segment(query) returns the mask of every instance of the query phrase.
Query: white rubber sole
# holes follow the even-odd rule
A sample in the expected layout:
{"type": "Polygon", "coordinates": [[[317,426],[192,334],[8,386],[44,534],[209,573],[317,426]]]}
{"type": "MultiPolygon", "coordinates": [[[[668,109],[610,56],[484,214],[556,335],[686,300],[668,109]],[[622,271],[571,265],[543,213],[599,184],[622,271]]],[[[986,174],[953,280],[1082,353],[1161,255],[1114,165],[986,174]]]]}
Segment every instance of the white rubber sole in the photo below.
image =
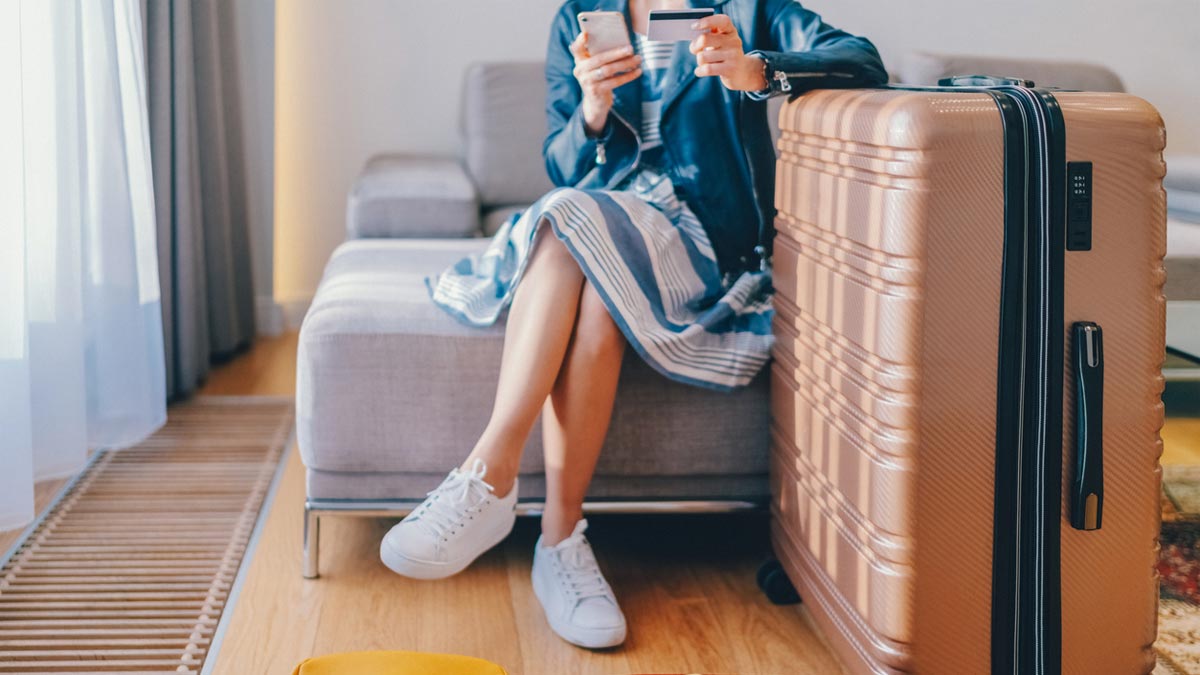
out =
{"type": "Polygon", "coordinates": [[[444,562],[432,562],[413,559],[391,548],[386,535],[381,542],[380,549],[380,559],[391,571],[406,577],[423,580],[444,579],[459,573],[468,567],[479,557],[503,541],[511,532],[515,523],[515,513],[506,526],[499,529],[496,533],[484,540],[484,545],[469,554],[456,559],[444,562]]]}
{"type": "Polygon", "coordinates": [[[571,644],[588,649],[601,649],[615,647],[624,643],[627,635],[627,625],[623,624],[617,627],[596,629],[579,627],[552,617],[546,610],[546,602],[544,598],[549,595],[550,591],[542,588],[537,575],[532,575],[532,584],[535,595],[542,607],[548,623],[554,632],[561,638],[571,644]]]}

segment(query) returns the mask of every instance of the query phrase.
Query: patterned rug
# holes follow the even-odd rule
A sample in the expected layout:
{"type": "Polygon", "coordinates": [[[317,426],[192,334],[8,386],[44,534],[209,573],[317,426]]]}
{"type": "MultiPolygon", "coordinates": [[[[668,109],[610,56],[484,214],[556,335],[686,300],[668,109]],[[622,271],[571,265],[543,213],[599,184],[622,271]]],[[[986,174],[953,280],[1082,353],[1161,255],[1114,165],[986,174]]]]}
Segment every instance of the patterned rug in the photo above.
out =
{"type": "Polygon", "coordinates": [[[1164,466],[1163,519],[1161,541],[1161,551],[1158,569],[1161,578],[1158,637],[1159,667],[1155,675],[1200,675],[1200,466],[1176,466],[1164,466]]]}

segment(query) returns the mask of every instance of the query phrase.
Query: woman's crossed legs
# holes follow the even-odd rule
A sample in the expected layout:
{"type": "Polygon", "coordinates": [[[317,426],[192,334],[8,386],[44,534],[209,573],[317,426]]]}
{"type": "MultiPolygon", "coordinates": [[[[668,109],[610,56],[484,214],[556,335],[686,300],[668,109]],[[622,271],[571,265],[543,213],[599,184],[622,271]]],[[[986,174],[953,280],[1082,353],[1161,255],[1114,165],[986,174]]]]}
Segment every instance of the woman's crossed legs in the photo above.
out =
{"type": "Polygon", "coordinates": [[[546,499],[542,522],[542,537],[535,548],[533,584],[553,629],[570,642],[587,647],[609,647],[624,641],[626,623],[583,535],[582,504],[607,433],[626,341],[594,287],[589,283],[565,245],[543,224],[509,312],[497,393],[488,425],[468,457],[424,503],[386,536],[380,551],[385,563],[398,573],[421,578],[438,578],[458,572],[501,539],[511,530],[521,452],[538,414],[542,413],[546,479],[546,499]]]}

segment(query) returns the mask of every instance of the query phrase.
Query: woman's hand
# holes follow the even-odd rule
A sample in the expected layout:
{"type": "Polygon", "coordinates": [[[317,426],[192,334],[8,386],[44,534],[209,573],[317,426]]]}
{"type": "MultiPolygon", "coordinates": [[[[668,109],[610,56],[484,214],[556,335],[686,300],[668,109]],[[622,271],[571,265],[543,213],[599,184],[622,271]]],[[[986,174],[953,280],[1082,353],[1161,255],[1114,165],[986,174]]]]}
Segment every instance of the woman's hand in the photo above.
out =
{"type": "Polygon", "coordinates": [[[691,27],[696,30],[704,30],[703,34],[693,39],[689,49],[696,57],[698,65],[694,73],[700,77],[719,76],[723,85],[728,89],[738,91],[760,91],[768,87],[764,69],[764,62],[758,58],[744,54],[742,40],[728,15],[716,14],[700,20],[691,27]]]}
{"type": "Polygon", "coordinates": [[[613,105],[613,90],[640,77],[642,57],[633,53],[632,47],[617,48],[592,56],[587,49],[587,34],[584,30],[571,44],[569,48],[575,60],[574,75],[583,90],[582,110],[588,134],[596,136],[602,133],[607,122],[608,114],[613,105]]]}

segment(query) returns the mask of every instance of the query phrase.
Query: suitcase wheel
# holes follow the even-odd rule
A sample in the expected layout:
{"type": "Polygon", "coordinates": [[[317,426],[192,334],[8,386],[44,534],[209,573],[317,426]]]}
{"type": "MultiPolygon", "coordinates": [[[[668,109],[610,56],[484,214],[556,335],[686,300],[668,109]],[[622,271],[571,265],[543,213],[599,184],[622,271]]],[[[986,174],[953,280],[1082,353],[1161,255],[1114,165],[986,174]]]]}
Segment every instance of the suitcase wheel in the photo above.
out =
{"type": "Polygon", "coordinates": [[[757,572],[756,579],[758,587],[773,604],[780,605],[795,604],[801,602],[801,598],[778,560],[771,559],[761,565],[757,572]]]}

